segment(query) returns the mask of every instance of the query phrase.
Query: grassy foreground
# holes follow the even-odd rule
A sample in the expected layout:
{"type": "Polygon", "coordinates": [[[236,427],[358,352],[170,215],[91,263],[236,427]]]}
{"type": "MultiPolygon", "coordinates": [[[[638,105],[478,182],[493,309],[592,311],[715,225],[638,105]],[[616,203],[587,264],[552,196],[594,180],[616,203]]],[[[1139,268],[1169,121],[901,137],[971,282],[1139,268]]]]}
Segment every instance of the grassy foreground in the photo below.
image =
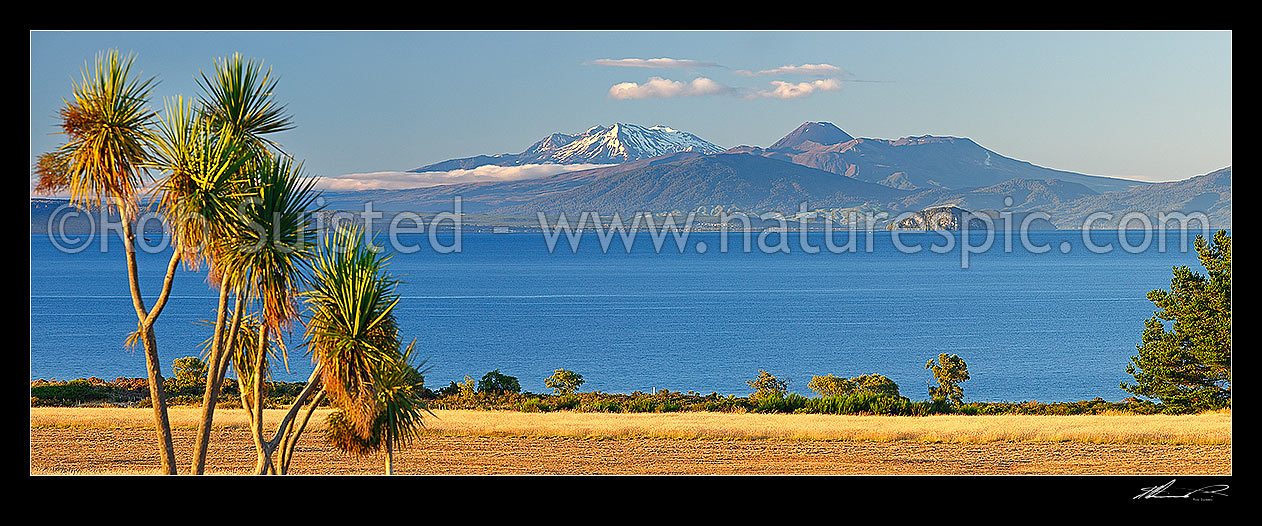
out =
{"type": "MultiPolygon", "coordinates": [[[[840,441],[912,441],[932,443],[1071,442],[1107,444],[1231,444],[1231,414],[1229,410],[1191,415],[1142,415],[1120,414],[1058,416],[992,415],[973,416],[941,415],[919,417],[689,412],[628,414],[567,412],[529,413],[507,411],[438,410],[425,420],[427,435],[446,436],[543,437],[602,439],[652,438],[737,440],[762,439],[840,441]]],[[[152,410],[140,408],[83,408],[31,407],[31,428],[108,429],[134,429],[153,428],[152,410]]],[[[195,429],[201,411],[195,407],[171,407],[170,414],[172,429],[195,429]]],[[[216,428],[246,428],[246,415],[238,409],[216,412],[216,428]]],[[[317,409],[306,432],[318,436],[324,429],[324,418],[331,409],[317,409]]],[[[265,410],[265,422],[271,427],[283,417],[283,410],[265,410]]]]}

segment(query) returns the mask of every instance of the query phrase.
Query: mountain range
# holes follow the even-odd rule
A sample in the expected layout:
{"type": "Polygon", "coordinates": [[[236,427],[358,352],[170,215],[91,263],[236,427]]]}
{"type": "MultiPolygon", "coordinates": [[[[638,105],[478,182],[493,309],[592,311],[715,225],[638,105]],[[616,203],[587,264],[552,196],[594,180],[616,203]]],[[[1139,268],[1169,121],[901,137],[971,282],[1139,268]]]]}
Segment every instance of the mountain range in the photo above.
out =
{"type": "Polygon", "coordinates": [[[927,135],[894,139],[856,138],[828,122],[807,122],[768,147],[742,145],[725,150],[690,133],[663,126],[646,127],[622,123],[593,127],[579,134],[550,134],[519,154],[486,155],[447,160],[412,170],[420,172],[531,164],[603,164],[607,166],[525,180],[454,184],[412,189],[329,193],[330,206],[353,209],[370,199],[377,210],[424,212],[451,211],[454,196],[462,196],[462,211],[499,215],[595,211],[603,213],[736,210],[757,213],[771,211],[792,214],[805,202],[809,210],[830,211],[845,209],[883,210],[892,215],[948,205],[971,210],[1046,211],[1056,227],[1078,228],[1093,211],[1111,212],[1118,216],[1134,210],[1154,216],[1161,212],[1206,212],[1214,226],[1231,227],[1231,167],[1181,181],[1158,183],[1083,174],[1044,167],[998,154],[966,138],[927,135]]]}
{"type": "Polygon", "coordinates": [[[529,164],[610,164],[623,163],[682,152],[717,153],[723,149],[692,134],[663,126],[644,127],[632,124],[616,123],[610,126],[594,126],[583,132],[576,134],[553,133],[543,138],[521,153],[514,154],[483,155],[448,160],[409,170],[413,172],[425,172],[467,169],[488,165],[501,166],[517,166],[529,164]]]}
{"type": "Polygon", "coordinates": [[[744,152],[820,169],[849,177],[907,190],[938,188],[954,189],[987,186],[1015,179],[1054,179],[1082,184],[1099,192],[1123,190],[1145,183],[1139,181],[1086,175],[1046,168],[1009,158],[989,150],[966,138],[929,136],[907,137],[895,140],[854,138],[830,123],[807,122],[766,149],[747,146],[732,148],[729,152],[744,152]]]}

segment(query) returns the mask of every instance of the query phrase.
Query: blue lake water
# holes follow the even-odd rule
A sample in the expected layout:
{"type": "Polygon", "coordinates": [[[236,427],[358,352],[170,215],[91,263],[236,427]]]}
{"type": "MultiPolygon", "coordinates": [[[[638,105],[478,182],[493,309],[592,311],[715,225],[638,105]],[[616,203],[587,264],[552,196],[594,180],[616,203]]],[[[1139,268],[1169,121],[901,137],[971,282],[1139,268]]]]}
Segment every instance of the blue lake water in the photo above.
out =
{"type": "MultiPolygon", "coordinates": [[[[809,395],[810,376],[882,373],[897,382],[904,396],[924,400],[931,376],[924,363],[944,351],[965,358],[972,379],[963,384],[966,400],[1019,401],[1121,400],[1129,395],[1117,387],[1153,308],[1144,293],[1169,286],[1172,265],[1200,269],[1194,249],[1180,250],[1181,232],[1169,232],[1164,252],[1155,241],[1140,254],[1122,250],[1116,230],[1091,232],[1093,244],[1115,246],[1107,255],[1089,252],[1079,231],[1031,232],[1031,242],[1052,248],[1044,254],[1029,253],[1014,236],[1011,253],[1004,250],[1003,233],[988,252],[971,255],[964,270],[959,245],[944,255],[927,250],[946,241],[937,233],[901,234],[899,242],[923,247],[915,255],[897,251],[888,232],[875,232],[869,253],[861,232],[855,252],[807,254],[799,250],[798,233],[790,233],[792,253],[761,253],[755,233],[753,252],[742,252],[739,233],[729,233],[730,249],[720,252],[720,233],[691,233],[683,255],[670,238],[659,254],[647,234],[641,234],[628,254],[616,238],[613,249],[604,253],[595,235],[584,236],[574,254],[563,238],[550,254],[543,234],[462,233],[460,253],[440,254],[427,245],[423,234],[400,238],[420,251],[393,256],[391,271],[403,280],[397,314],[405,341],[415,338],[430,367],[426,383],[436,388],[468,375],[476,378],[493,369],[518,377],[525,391],[546,392],[543,379],[561,367],[584,375],[583,391],[629,392],[656,388],[743,395],[760,368],[791,381],[790,390],[809,395]],[[709,249],[699,254],[697,241],[709,249]]],[[[145,377],[143,350],[125,350],[123,340],[136,326],[119,239],[111,237],[103,253],[100,236],[78,254],[59,251],[45,234],[31,236],[30,378],[145,377]]],[[[169,304],[156,325],[159,350],[167,376],[174,358],[199,354],[212,329],[196,322],[213,318],[218,293],[206,284],[204,273],[179,270],[169,304]]],[[[142,286],[149,304],[156,295],[169,253],[139,253],[142,286]]],[[[300,325],[291,339],[289,372],[278,368],[278,380],[305,380],[312,368],[301,347],[300,325]]],[[[1127,232],[1126,242],[1139,246],[1145,233],[1127,232]]],[[[807,241],[822,248],[824,233],[811,232],[807,241]]]]}

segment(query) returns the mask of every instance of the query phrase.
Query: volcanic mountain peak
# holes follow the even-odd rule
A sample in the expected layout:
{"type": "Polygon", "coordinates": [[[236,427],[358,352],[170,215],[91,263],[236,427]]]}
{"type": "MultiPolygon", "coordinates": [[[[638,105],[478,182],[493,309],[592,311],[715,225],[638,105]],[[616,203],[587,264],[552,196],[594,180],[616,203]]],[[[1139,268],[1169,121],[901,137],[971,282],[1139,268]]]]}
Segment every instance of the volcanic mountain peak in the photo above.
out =
{"type": "Polygon", "coordinates": [[[770,147],[771,150],[796,149],[808,142],[826,146],[852,141],[854,138],[830,122],[806,122],[782,138],[770,147]]]}
{"type": "Polygon", "coordinates": [[[528,164],[617,164],[681,152],[716,153],[723,149],[690,133],[660,125],[649,127],[619,122],[608,126],[597,125],[577,134],[553,133],[538,141],[520,154],[504,154],[454,159],[428,165],[411,171],[418,172],[469,169],[484,165],[517,166],[528,164]]]}

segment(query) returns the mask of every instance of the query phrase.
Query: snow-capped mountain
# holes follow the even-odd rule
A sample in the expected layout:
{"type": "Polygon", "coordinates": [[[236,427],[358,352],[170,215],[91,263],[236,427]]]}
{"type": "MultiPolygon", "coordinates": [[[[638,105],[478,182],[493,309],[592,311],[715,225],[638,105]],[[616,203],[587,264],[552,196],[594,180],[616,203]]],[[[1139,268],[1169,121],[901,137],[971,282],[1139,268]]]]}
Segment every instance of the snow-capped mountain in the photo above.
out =
{"type": "Polygon", "coordinates": [[[645,127],[620,123],[594,127],[577,134],[553,133],[521,153],[455,159],[413,170],[417,172],[444,171],[488,165],[501,166],[554,163],[572,171],[534,177],[428,185],[423,187],[326,193],[336,209],[355,210],[368,200],[381,211],[448,212],[455,198],[460,196],[464,212],[529,218],[536,213],[598,211],[605,214],[647,211],[731,210],[792,213],[805,203],[816,209],[873,209],[891,212],[920,211],[945,205],[972,210],[1010,209],[1013,213],[1044,212],[1055,227],[1081,228],[1089,214],[1107,210],[1117,218],[1138,211],[1153,217],[1165,212],[1206,213],[1215,226],[1231,226],[1231,167],[1182,181],[1157,183],[1082,174],[1048,168],[1000,155],[966,138],[923,135],[890,139],[856,138],[827,122],[807,122],[769,147],[739,146],[725,151],[693,135],[662,126],[645,127]]]}
{"type": "Polygon", "coordinates": [[[618,164],[682,152],[692,152],[704,154],[718,153],[724,149],[689,133],[664,126],[645,127],[633,124],[617,123],[610,126],[594,126],[583,132],[574,135],[559,133],[550,134],[519,154],[486,155],[449,160],[417,168],[412,172],[443,171],[489,165],[502,166],[514,166],[530,164],[618,164]]]}

